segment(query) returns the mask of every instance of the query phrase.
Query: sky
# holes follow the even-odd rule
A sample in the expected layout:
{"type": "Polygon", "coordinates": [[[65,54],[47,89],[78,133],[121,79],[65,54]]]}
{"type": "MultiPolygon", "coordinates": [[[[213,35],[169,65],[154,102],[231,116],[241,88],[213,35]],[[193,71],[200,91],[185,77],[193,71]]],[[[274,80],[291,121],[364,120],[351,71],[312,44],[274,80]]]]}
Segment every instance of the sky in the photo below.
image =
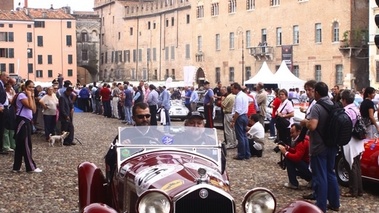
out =
{"type": "MultiPolygon", "coordinates": [[[[60,8],[65,6],[69,6],[71,7],[71,11],[93,11],[94,4],[94,0],[28,0],[28,7],[31,8],[50,8],[50,7],[52,3],[54,8],[60,8]]],[[[21,2],[21,7],[25,6],[24,5],[24,1],[26,0],[14,0],[14,8],[18,7],[19,2],[21,2]]]]}

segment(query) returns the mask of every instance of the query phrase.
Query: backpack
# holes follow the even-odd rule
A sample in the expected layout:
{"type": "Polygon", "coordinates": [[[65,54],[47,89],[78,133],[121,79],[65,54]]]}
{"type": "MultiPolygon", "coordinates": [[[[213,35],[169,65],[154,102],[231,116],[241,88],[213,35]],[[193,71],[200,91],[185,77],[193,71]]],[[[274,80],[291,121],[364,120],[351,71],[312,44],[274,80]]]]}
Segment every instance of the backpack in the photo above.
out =
{"type": "Polygon", "coordinates": [[[355,115],[356,113],[356,122],[353,127],[352,133],[352,137],[353,137],[359,140],[362,140],[367,138],[367,131],[366,126],[360,115],[357,115],[358,114],[354,111],[355,115]]]}
{"type": "Polygon", "coordinates": [[[346,110],[335,105],[330,105],[322,101],[317,101],[317,104],[321,105],[328,113],[328,117],[326,123],[326,124],[323,128],[322,137],[325,145],[329,147],[342,146],[346,145],[350,141],[352,134],[352,130],[353,128],[351,119],[345,111],[346,110]]]}

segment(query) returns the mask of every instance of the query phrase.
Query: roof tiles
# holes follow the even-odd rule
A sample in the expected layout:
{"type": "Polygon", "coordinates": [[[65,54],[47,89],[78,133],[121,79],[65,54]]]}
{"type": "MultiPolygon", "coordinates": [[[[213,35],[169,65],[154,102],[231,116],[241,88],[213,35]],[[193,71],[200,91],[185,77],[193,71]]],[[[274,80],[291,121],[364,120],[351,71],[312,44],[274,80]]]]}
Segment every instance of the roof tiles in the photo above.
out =
{"type": "Polygon", "coordinates": [[[15,10],[16,11],[10,10],[0,10],[0,20],[19,21],[30,21],[34,19],[75,19],[75,17],[67,13],[66,13],[64,9],[45,9],[25,8],[21,8],[23,9],[15,10]]]}

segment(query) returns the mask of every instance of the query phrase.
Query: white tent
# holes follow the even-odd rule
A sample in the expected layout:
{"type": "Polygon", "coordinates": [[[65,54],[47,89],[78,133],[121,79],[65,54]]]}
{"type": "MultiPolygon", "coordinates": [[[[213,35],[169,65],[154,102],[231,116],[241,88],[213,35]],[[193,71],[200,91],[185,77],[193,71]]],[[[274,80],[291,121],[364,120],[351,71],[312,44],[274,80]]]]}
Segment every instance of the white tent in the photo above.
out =
{"type": "Polygon", "coordinates": [[[277,84],[277,82],[275,79],[275,77],[271,70],[269,68],[265,60],[258,72],[258,73],[248,80],[244,82],[244,85],[255,84],[261,82],[265,84],[277,84]]]}
{"type": "Polygon", "coordinates": [[[282,62],[278,70],[277,71],[274,75],[275,80],[278,84],[280,89],[281,88],[287,89],[294,88],[303,88],[304,86],[305,81],[295,76],[288,68],[284,60],[282,62]]]}

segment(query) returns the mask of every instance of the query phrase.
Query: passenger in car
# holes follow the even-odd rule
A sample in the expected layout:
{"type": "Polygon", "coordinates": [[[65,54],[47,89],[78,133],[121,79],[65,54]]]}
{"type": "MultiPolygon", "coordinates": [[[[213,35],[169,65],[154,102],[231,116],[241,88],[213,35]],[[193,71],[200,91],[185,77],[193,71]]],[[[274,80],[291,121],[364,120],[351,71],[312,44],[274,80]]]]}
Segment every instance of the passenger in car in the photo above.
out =
{"type": "Polygon", "coordinates": [[[209,138],[208,137],[210,136],[204,135],[203,134],[205,125],[204,121],[204,117],[198,112],[196,111],[188,113],[188,118],[187,118],[184,123],[184,126],[196,127],[200,127],[198,128],[192,128],[191,131],[192,135],[194,136],[192,140],[194,141],[194,144],[199,145],[212,145],[214,140],[215,139],[209,138]]]}

